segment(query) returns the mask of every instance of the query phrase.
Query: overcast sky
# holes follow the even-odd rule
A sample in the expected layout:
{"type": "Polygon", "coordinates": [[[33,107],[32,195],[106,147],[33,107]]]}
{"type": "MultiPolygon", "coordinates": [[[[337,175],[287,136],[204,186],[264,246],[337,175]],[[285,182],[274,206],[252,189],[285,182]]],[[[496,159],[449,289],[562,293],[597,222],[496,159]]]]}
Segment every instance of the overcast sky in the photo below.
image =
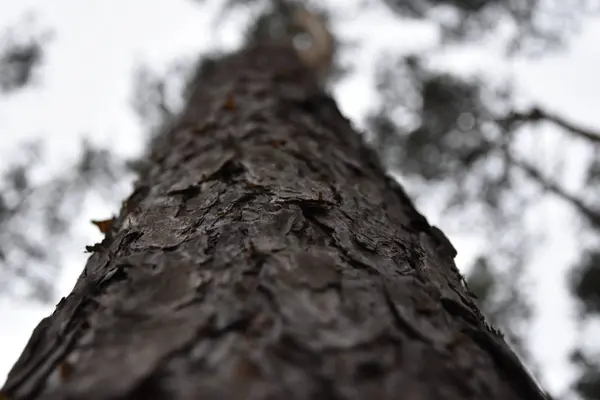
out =
{"type": "MultiPolygon", "coordinates": [[[[8,154],[22,139],[43,137],[46,142],[51,165],[58,168],[65,159],[74,158],[81,135],[86,134],[96,143],[105,144],[123,154],[136,154],[141,148],[141,129],[131,111],[131,76],[141,62],[162,70],[176,57],[193,55],[211,48],[237,45],[239,18],[231,22],[216,34],[211,30],[215,6],[199,7],[189,0],[53,0],[0,0],[0,27],[10,26],[20,21],[27,11],[36,11],[36,26],[52,28],[56,33],[49,45],[46,61],[34,86],[16,95],[0,99],[0,155],[8,154]]],[[[584,23],[580,34],[570,42],[568,50],[539,60],[515,60],[508,65],[493,46],[479,46],[460,53],[452,58],[455,68],[495,71],[500,68],[513,76],[515,84],[529,99],[579,123],[600,128],[599,98],[600,88],[600,25],[597,20],[584,23]]],[[[545,250],[537,254],[531,265],[531,275],[535,284],[533,294],[539,314],[530,337],[534,355],[543,367],[543,381],[554,393],[560,393],[569,383],[572,373],[566,362],[567,352],[577,338],[572,317],[574,311],[567,297],[564,281],[564,271],[579,253],[571,213],[555,201],[542,202],[528,223],[542,224],[549,233],[544,239],[545,250]]],[[[386,49],[396,52],[430,45],[436,39],[436,31],[430,27],[396,20],[383,10],[374,9],[359,15],[346,11],[334,27],[343,38],[364,40],[368,45],[345,55],[345,59],[357,66],[357,72],[338,86],[335,94],[342,111],[360,127],[360,119],[377,104],[372,82],[373,64],[378,53],[386,49]]],[[[16,359],[37,322],[52,311],[53,307],[3,301],[0,306],[0,383],[16,359]]],[[[70,290],[85,261],[83,246],[98,239],[99,235],[87,221],[91,218],[102,219],[117,211],[113,206],[94,204],[80,222],[82,236],[68,247],[59,293],[66,295],[70,290]]],[[[456,261],[459,267],[467,264],[481,246],[481,241],[462,232],[450,232],[460,254],[456,261]]],[[[439,218],[436,202],[419,205],[434,224],[439,218]]],[[[577,163],[572,163],[567,174],[577,176],[577,163]]],[[[329,1],[347,6],[351,0],[329,1]]],[[[578,180],[567,180],[576,190],[578,180]]]]}

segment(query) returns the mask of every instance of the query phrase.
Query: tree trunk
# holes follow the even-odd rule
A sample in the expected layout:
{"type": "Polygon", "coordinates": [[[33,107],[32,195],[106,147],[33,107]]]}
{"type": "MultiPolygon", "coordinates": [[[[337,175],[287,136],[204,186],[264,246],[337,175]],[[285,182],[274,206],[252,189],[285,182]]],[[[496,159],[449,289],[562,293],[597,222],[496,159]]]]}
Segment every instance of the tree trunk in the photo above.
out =
{"type": "Polygon", "coordinates": [[[487,326],[453,263],[454,250],[440,230],[428,224],[397,184],[385,176],[382,168],[329,96],[325,95],[291,49],[257,45],[221,60],[211,74],[200,79],[177,123],[154,143],[147,168],[101,243],[88,247],[93,253],[70,295],[59,302],[53,314],[41,321],[1,391],[7,399],[239,399],[541,399],[545,397],[497,332],[487,326]]]}

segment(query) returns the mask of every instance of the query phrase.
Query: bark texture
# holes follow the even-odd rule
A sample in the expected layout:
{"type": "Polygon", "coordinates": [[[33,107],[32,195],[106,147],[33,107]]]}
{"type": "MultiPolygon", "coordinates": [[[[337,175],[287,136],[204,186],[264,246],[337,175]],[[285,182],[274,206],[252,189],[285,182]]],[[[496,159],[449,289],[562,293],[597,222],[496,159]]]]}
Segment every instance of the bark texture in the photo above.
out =
{"type": "Polygon", "coordinates": [[[154,144],[147,169],[101,243],[88,247],[93,253],[72,292],[58,304],[54,313],[39,324],[1,391],[7,399],[401,399],[422,400],[455,399],[532,400],[544,397],[499,334],[488,327],[469,295],[453,262],[454,250],[440,230],[429,225],[396,183],[387,178],[372,152],[366,148],[331,99],[319,90],[310,71],[304,69],[291,49],[262,45],[228,57],[197,85],[180,120],[154,144]]]}

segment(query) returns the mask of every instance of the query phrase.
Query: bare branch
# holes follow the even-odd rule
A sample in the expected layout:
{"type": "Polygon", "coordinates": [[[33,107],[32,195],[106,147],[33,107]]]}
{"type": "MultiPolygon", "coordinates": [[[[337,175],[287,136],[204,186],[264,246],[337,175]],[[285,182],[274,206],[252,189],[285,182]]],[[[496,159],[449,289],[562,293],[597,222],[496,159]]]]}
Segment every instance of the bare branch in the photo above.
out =
{"type": "Polygon", "coordinates": [[[523,160],[518,159],[506,152],[506,156],[512,165],[519,168],[540,185],[547,191],[552,193],[571,204],[573,206],[582,214],[588,218],[593,225],[600,228],[600,212],[589,205],[585,203],[574,195],[567,192],[568,191],[549,178],[544,176],[539,170],[529,163],[523,160]]]}
{"type": "Polygon", "coordinates": [[[531,122],[536,123],[541,121],[545,121],[553,123],[566,130],[596,145],[600,144],[600,132],[595,132],[572,123],[563,118],[537,107],[535,107],[525,112],[512,112],[506,117],[498,121],[506,126],[514,126],[514,124],[531,122]]]}

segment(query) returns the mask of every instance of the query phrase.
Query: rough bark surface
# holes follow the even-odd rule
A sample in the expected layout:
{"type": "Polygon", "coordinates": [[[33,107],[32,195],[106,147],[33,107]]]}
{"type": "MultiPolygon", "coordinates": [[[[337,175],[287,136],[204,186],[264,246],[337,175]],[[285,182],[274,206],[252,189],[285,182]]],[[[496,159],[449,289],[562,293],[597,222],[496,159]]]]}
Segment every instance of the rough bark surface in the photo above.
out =
{"type": "Polygon", "coordinates": [[[319,90],[310,72],[302,68],[291,49],[261,46],[230,56],[196,87],[180,120],[154,144],[148,167],[102,242],[88,248],[93,253],[73,290],[36,329],[1,392],[9,399],[428,399],[543,399],[542,395],[498,333],[488,327],[463,284],[452,259],[455,252],[443,234],[418,213],[400,187],[385,175],[377,161],[339,112],[333,100],[319,90]]]}

